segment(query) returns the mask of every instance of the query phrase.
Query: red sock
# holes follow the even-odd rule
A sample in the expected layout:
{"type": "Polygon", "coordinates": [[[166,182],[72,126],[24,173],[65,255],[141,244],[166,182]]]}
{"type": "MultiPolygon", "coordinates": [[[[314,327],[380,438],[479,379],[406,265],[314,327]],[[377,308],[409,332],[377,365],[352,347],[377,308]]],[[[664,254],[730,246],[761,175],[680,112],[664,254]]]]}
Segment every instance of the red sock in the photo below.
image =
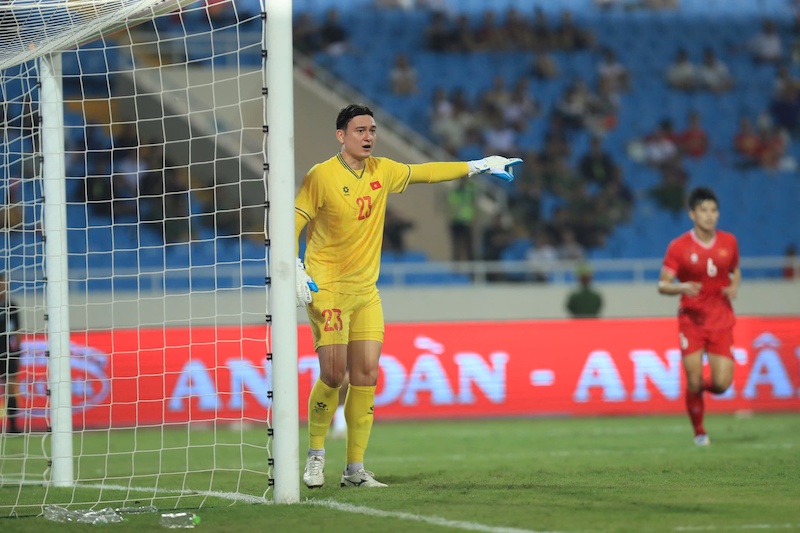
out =
{"type": "Polygon", "coordinates": [[[705,430],[703,426],[704,409],[703,392],[694,392],[687,389],[685,393],[686,406],[688,414],[696,436],[697,435],[706,434],[705,430]]]}

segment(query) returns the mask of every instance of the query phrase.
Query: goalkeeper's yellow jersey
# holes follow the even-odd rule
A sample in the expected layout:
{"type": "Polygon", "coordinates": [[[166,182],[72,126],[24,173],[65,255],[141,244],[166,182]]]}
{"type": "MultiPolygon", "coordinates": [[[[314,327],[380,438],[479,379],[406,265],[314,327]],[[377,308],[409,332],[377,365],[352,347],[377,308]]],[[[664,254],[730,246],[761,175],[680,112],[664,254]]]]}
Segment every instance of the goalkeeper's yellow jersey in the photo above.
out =
{"type": "Polygon", "coordinates": [[[363,171],[355,171],[348,166],[340,153],[330,159],[314,166],[304,178],[295,202],[295,222],[297,239],[307,223],[305,264],[306,270],[320,288],[347,294],[361,294],[367,292],[376,284],[379,274],[387,198],[390,193],[402,193],[410,183],[427,183],[452,180],[468,174],[468,164],[463,162],[410,165],[379,157],[367,157],[363,171]]]}

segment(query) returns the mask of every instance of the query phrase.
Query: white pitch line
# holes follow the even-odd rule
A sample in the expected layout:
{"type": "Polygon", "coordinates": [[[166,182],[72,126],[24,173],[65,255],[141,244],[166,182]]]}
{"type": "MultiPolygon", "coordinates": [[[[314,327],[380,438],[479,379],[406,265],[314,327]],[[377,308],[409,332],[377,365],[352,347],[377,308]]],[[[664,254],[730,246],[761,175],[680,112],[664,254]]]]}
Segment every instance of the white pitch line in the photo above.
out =
{"type": "Polygon", "coordinates": [[[240,501],[253,504],[265,504],[271,502],[265,498],[236,492],[202,491],[187,489],[171,489],[151,487],[152,488],[130,486],[101,484],[76,483],[75,487],[80,488],[125,491],[172,495],[191,496],[205,496],[234,501],[240,501]]]}
{"type": "MultiPolygon", "coordinates": [[[[459,521],[433,516],[418,515],[413,513],[386,511],[329,500],[308,499],[300,502],[302,504],[321,506],[344,512],[380,517],[401,519],[468,531],[477,531],[485,533],[561,533],[556,531],[531,530],[518,528],[491,526],[475,522],[459,521]]],[[[74,487],[85,488],[172,495],[213,497],[225,500],[242,502],[252,504],[275,504],[263,497],[235,492],[205,491],[186,489],[151,488],[98,483],[77,483],[74,487]]],[[[680,526],[673,528],[674,531],[693,532],[693,531],[772,530],[799,529],[800,524],[750,524],[735,526],[680,526]]],[[[43,481],[14,480],[23,485],[40,485],[43,481]]],[[[11,481],[10,477],[4,480],[11,481]]]]}
{"type": "MultiPolygon", "coordinates": [[[[360,514],[371,516],[393,518],[424,523],[468,531],[476,531],[486,533],[560,533],[556,531],[545,531],[493,526],[472,522],[450,520],[445,518],[420,515],[403,512],[394,512],[353,505],[330,500],[322,500],[308,499],[299,503],[325,507],[344,512],[360,514]]],[[[84,488],[138,492],[172,495],[193,496],[205,496],[234,501],[240,501],[253,504],[274,504],[265,498],[236,492],[197,491],[188,489],[179,489],[151,488],[105,484],[77,483],[75,487],[84,488]]],[[[21,481],[22,484],[32,484],[32,482],[21,481]]]]}
{"type": "Polygon", "coordinates": [[[322,506],[341,511],[379,517],[407,520],[469,531],[478,531],[486,533],[559,533],[554,531],[538,531],[515,528],[491,526],[474,522],[458,521],[432,516],[427,516],[403,512],[395,512],[387,511],[338,502],[333,500],[319,500],[309,499],[305,503],[322,506]]]}
{"type": "MultiPolygon", "coordinates": [[[[490,526],[478,523],[461,521],[455,521],[439,517],[433,517],[401,512],[392,512],[375,509],[337,502],[332,500],[322,500],[308,499],[299,503],[326,507],[345,512],[381,517],[387,517],[419,522],[470,531],[477,531],[487,533],[560,533],[553,531],[537,531],[514,528],[490,526]]],[[[75,487],[85,488],[134,492],[140,492],[171,495],[194,496],[206,496],[255,504],[274,504],[269,500],[262,497],[239,493],[207,491],[198,491],[187,489],[180,489],[150,488],[120,485],[79,483],[75,487]]]]}
{"type": "Polygon", "coordinates": [[[681,526],[674,528],[674,531],[718,531],[722,530],[726,531],[737,530],[766,530],[789,529],[795,529],[800,528],[800,524],[749,524],[751,525],[728,526],[681,526]]]}

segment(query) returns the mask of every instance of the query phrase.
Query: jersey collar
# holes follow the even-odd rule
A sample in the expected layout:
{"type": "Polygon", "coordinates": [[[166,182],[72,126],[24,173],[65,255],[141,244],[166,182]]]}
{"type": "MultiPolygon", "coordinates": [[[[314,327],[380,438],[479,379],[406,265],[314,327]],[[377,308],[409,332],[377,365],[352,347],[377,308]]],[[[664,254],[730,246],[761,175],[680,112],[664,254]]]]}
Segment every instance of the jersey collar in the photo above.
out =
{"type": "Polygon", "coordinates": [[[707,243],[703,242],[697,235],[693,227],[689,232],[693,241],[704,248],[709,249],[713,247],[716,241],[718,233],[715,231],[713,236],[711,240],[707,243]]]}
{"type": "Polygon", "coordinates": [[[363,169],[359,173],[355,170],[351,168],[343,158],[341,152],[337,153],[337,158],[342,166],[345,168],[358,179],[361,179],[366,170],[367,166],[366,161],[365,159],[365,165],[363,169]]]}

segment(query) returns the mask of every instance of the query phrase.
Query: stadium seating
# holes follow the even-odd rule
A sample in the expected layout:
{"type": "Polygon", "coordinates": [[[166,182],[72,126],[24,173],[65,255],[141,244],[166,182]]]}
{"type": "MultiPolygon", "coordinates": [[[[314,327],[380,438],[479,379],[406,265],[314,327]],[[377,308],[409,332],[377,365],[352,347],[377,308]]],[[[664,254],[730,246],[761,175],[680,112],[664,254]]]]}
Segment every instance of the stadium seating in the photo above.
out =
{"type": "MultiPolygon", "coordinates": [[[[746,55],[735,50],[745,37],[756,33],[764,16],[779,21],[787,43],[793,14],[786,0],[727,0],[683,2],[679,12],[657,12],[617,10],[599,11],[591,0],[566,0],[536,3],[554,21],[563,9],[571,9],[577,23],[592,30],[602,45],[610,47],[632,73],[632,90],[623,97],[618,126],[608,136],[604,145],[622,167],[626,181],[637,197],[632,220],[615,228],[604,248],[590,250],[590,259],[658,257],[670,238],[690,225],[685,215],[663,212],[647,198],[647,191],[660,179],[654,171],[627,158],[627,142],[651,130],[664,115],[682,125],[689,110],[699,110],[711,138],[711,150],[704,159],[685,161],[690,186],[706,184],[717,190],[723,213],[721,226],[738,234],[744,256],[774,256],[781,255],[789,239],[799,240],[800,212],[794,205],[800,196],[800,182],[795,174],[736,169],[731,163],[730,145],[741,114],[753,116],[767,108],[774,79],[774,68],[754,64],[746,55]],[[663,84],[663,71],[681,45],[696,63],[704,47],[713,47],[738,81],[735,91],[721,95],[676,93],[663,84]],[[788,235],[774,228],[791,228],[788,235]]],[[[331,7],[347,13],[352,41],[369,52],[336,56],[317,54],[313,59],[347,82],[354,64],[360,68],[359,90],[414,130],[431,137],[428,108],[434,89],[462,87],[472,99],[491,85],[493,74],[503,74],[510,81],[527,74],[530,56],[521,52],[483,52],[469,55],[432,53],[423,49],[422,32],[431,15],[425,10],[378,9],[373,0],[294,0],[294,13],[311,12],[320,17],[331,7]],[[419,78],[419,94],[399,97],[389,93],[387,81],[393,58],[398,52],[410,53],[419,78]]],[[[194,286],[208,288],[263,276],[264,247],[235,237],[218,238],[206,233],[201,241],[164,247],[158,231],[126,224],[110,229],[107,219],[87,211],[84,204],[72,201],[68,208],[69,267],[79,273],[89,268],[109,270],[109,278],[87,284],[88,289],[137,288],[143,283],[123,275],[129,271],[153,272],[168,266],[189,274],[198,273],[194,286]],[[241,257],[256,267],[236,273],[214,269],[215,261],[235,265],[241,257]]],[[[108,74],[121,59],[113,47],[105,55],[95,42],[63,55],[67,95],[76,91],[69,80],[79,72],[93,82],[83,87],[91,97],[108,96],[108,74]]],[[[549,110],[568,82],[578,78],[593,82],[597,52],[554,52],[563,74],[558,80],[531,83],[532,94],[549,110]]],[[[249,46],[223,25],[189,18],[183,23],[199,32],[190,49],[197,64],[227,64],[225,43],[235,46],[249,46]]],[[[32,222],[21,232],[11,232],[4,243],[11,266],[41,266],[42,252],[23,260],[14,250],[41,248],[41,241],[32,222]]],[[[529,17],[532,4],[526,0],[450,0],[450,9],[478,19],[489,4],[501,17],[511,5],[529,17]]],[[[404,274],[400,280],[385,268],[379,283],[466,283],[470,280],[459,273],[429,271],[404,274]]],[[[70,160],[68,196],[76,198],[87,170],[82,157],[70,160]]],[[[25,221],[36,221],[39,194],[32,183],[24,185],[25,221]]],[[[82,142],[83,123],[78,114],[66,112],[67,140],[74,145],[82,142]]],[[[521,137],[523,147],[539,147],[545,122],[538,117],[521,137]]],[[[0,155],[28,151],[30,139],[9,135],[0,155]]],[[[383,264],[427,261],[423,255],[383,253],[383,264]]],[[[518,242],[503,255],[510,260],[524,259],[531,243],[518,242]]],[[[588,135],[574,136],[572,165],[587,146],[588,135]]],[[[259,0],[236,0],[237,9],[254,14],[261,10],[259,0]]],[[[161,281],[177,291],[188,287],[191,279],[185,275],[161,281]]],[[[562,199],[545,194],[542,212],[547,219],[562,199]]],[[[482,156],[478,146],[465,146],[458,156],[470,160],[482,156]]],[[[4,98],[9,102],[24,89],[6,84],[4,98]]],[[[791,154],[800,161],[800,143],[793,141],[791,154]]],[[[19,161],[7,160],[7,179],[19,161]]],[[[14,114],[13,104],[9,104],[8,117],[14,114]]]]}
{"type": "MultiPolygon", "coordinates": [[[[627,142],[652,130],[661,118],[668,117],[682,129],[688,111],[698,110],[712,141],[709,152],[703,159],[686,161],[690,187],[703,184],[716,188],[724,211],[721,226],[739,234],[744,254],[751,256],[774,256],[782,254],[788,239],[799,239],[796,230],[790,236],[768,230],[768,226],[800,228],[800,219],[790,203],[797,198],[796,176],[736,169],[731,163],[731,145],[741,114],[754,116],[767,109],[774,81],[775,67],[754,64],[739,48],[760,29],[762,18],[769,17],[779,22],[786,44],[793,38],[787,28],[792,15],[786,2],[771,0],[756,3],[740,0],[721,2],[684,2],[676,12],[629,11],[619,8],[601,12],[590,0],[571,0],[567,2],[537,3],[553,21],[563,9],[571,9],[578,24],[593,30],[600,44],[612,48],[632,73],[632,90],[623,96],[618,125],[604,144],[623,168],[625,179],[638,198],[632,221],[611,234],[606,250],[591,250],[592,257],[658,257],[671,236],[691,226],[686,215],[663,212],[646,198],[648,190],[660,181],[657,172],[630,160],[626,153],[627,142]],[[712,47],[719,58],[727,64],[738,83],[734,91],[720,95],[699,92],[686,94],[668,89],[663,80],[664,71],[680,45],[690,51],[692,62],[699,63],[704,47],[712,47]]],[[[424,50],[420,31],[400,31],[408,27],[422,28],[430,15],[426,11],[381,10],[354,5],[347,12],[350,19],[366,23],[351,25],[354,48],[381,40],[369,55],[330,57],[319,54],[316,59],[344,80],[355,62],[362,67],[358,89],[418,132],[431,136],[426,111],[435,88],[464,88],[471,99],[489,86],[495,73],[505,75],[509,83],[526,73],[530,58],[519,52],[482,52],[468,55],[435,53],[424,50]],[[399,52],[410,53],[418,73],[420,90],[418,95],[399,97],[388,94],[387,81],[393,55],[399,52]]],[[[568,81],[579,78],[593,81],[598,53],[591,51],[553,53],[564,75],[556,81],[532,82],[533,95],[548,109],[568,81]]],[[[451,10],[468,13],[476,23],[489,4],[480,0],[449,2],[451,10]]],[[[521,139],[526,146],[539,147],[543,122],[538,119],[521,139]]],[[[295,10],[321,13],[336,3],[311,0],[295,3],[295,10]]],[[[490,3],[501,19],[507,7],[514,6],[529,16],[530,6],[525,2],[509,0],[490,3]]],[[[588,139],[586,135],[573,138],[573,164],[582,152],[588,139]]],[[[471,158],[480,156],[479,147],[465,146],[458,157],[471,158]]],[[[546,199],[544,215],[552,213],[552,199],[546,199]]],[[[507,255],[520,258],[519,250],[509,250],[507,255]]],[[[792,152],[800,153],[796,140],[792,152]]]]}

